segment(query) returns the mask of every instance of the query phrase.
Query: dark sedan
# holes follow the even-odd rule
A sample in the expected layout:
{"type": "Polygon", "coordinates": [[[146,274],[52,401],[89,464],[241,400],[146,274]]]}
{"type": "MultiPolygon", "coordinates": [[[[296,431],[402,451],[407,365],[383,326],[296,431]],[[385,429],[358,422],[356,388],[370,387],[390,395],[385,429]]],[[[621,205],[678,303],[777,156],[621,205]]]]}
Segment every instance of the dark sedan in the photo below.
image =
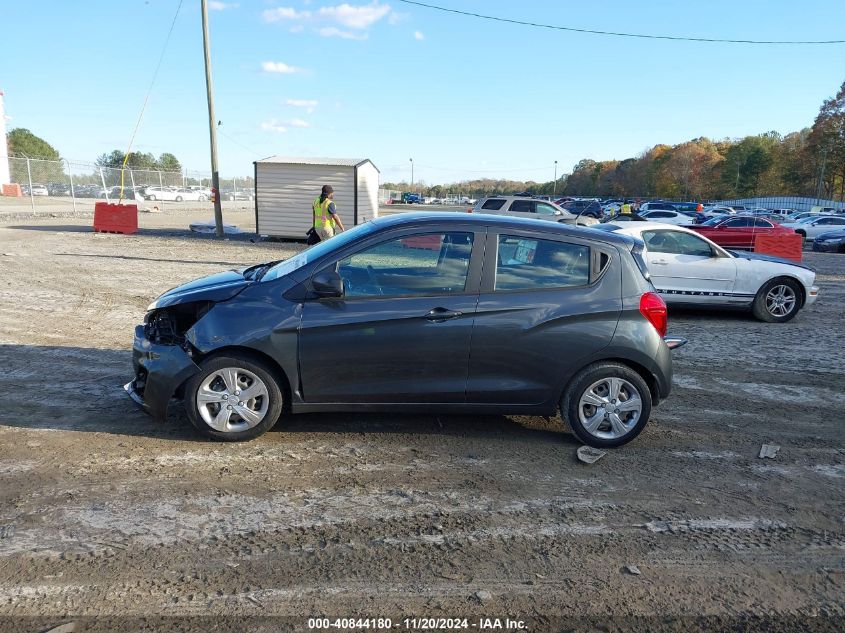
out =
{"type": "Polygon", "coordinates": [[[813,243],[813,251],[820,252],[824,252],[845,253],[845,229],[843,229],[824,233],[816,237],[813,243]]]}
{"type": "Polygon", "coordinates": [[[135,328],[133,380],[125,388],[134,401],[156,417],[163,419],[172,396],[182,397],[189,418],[202,433],[217,440],[249,440],[272,428],[283,412],[378,411],[562,415],[583,443],[612,448],[634,439],[646,424],[653,406],[670,394],[672,371],[670,348],[683,344],[683,339],[666,339],[667,309],[648,279],[639,239],[549,223],[496,216],[429,213],[397,215],[362,224],[289,259],[211,275],[166,292],[149,307],[144,324],[135,328]]]}

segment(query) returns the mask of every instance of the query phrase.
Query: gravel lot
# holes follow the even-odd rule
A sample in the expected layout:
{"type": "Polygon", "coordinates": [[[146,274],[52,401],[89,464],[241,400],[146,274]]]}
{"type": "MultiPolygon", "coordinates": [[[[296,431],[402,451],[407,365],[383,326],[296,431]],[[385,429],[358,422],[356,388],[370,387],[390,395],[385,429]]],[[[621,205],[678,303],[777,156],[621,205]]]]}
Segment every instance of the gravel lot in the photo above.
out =
{"type": "MultiPolygon", "coordinates": [[[[842,630],[845,613],[845,355],[845,256],[806,253],[821,288],[820,301],[787,325],[762,324],[743,314],[671,312],[670,331],[691,341],[676,353],[675,390],[637,440],[589,467],[575,460],[576,442],[557,418],[307,414],[284,420],[274,431],[249,444],[226,445],[202,441],[176,406],[167,425],[155,423],[132,406],[120,388],[131,376],[130,351],[133,328],[154,296],[186,280],[228,267],[285,257],[303,247],[295,244],[214,240],[185,233],[187,220],[211,214],[189,210],[141,216],[142,233],[134,237],[92,233],[87,218],[0,219],[0,603],[0,630],[34,630],[83,617],[216,616],[230,620],[136,620],[126,631],[172,627],[230,630],[305,630],[307,616],[429,617],[480,616],[527,620],[532,631],[588,628],[603,621],[599,630],[701,630],[742,625],[748,630],[842,630]],[[764,442],[782,446],[775,459],[757,458],[764,442]]],[[[254,225],[251,202],[227,207],[225,220],[248,230],[254,225]]]]}

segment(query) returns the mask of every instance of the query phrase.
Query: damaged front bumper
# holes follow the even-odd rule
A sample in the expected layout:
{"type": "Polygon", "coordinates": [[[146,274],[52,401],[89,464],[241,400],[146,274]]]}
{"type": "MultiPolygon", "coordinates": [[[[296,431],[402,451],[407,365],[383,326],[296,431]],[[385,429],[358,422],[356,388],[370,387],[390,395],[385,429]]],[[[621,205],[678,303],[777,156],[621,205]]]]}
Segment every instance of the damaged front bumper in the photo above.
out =
{"type": "Polygon", "coordinates": [[[132,400],[146,412],[158,420],[166,420],[169,401],[184,382],[201,370],[183,348],[177,345],[154,344],[146,337],[144,325],[137,325],[135,331],[133,346],[133,357],[134,379],[125,385],[124,389],[132,400]]]}

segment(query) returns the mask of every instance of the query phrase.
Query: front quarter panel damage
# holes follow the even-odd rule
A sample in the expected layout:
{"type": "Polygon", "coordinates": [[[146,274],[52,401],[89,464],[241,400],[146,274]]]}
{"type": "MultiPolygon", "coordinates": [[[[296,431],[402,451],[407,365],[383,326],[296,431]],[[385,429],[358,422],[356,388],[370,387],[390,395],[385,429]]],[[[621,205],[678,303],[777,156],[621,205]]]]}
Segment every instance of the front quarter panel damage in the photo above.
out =
{"type": "Polygon", "coordinates": [[[199,355],[203,356],[228,348],[238,348],[250,350],[268,356],[278,364],[290,382],[291,392],[298,393],[297,340],[301,314],[301,304],[284,299],[282,295],[291,284],[270,282],[266,290],[263,283],[248,288],[233,301],[216,304],[186,332],[186,339],[199,355]]]}

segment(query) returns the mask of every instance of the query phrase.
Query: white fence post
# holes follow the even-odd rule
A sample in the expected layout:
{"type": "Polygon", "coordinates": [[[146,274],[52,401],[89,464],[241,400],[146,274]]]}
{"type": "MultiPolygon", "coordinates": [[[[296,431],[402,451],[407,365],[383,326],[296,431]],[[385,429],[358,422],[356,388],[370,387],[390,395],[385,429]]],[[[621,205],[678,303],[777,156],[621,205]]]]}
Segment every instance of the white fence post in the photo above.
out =
{"type": "Polygon", "coordinates": [[[31,206],[33,213],[35,210],[34,198],[32,180],[31,174],[30,159],[27,157],[26,159],[28,176],[29,190],[31,201],[31,206]]]}
{"type": "Polygon", "coordinates": [[[72,168],[68,159],[64,159],[67,165],[70,184],[72,201],[74,212],[76,212],[76,205],[75,192],[73,180],[72,168]]]}
{"type": "Polygon", "coordinates": [[[108,190],[106,186],[102,166],[100,166],[99,169],[99,174],[100,172],[102,186],[105,193],[107,203],[108,202],[110,202],[108,190]]]}

